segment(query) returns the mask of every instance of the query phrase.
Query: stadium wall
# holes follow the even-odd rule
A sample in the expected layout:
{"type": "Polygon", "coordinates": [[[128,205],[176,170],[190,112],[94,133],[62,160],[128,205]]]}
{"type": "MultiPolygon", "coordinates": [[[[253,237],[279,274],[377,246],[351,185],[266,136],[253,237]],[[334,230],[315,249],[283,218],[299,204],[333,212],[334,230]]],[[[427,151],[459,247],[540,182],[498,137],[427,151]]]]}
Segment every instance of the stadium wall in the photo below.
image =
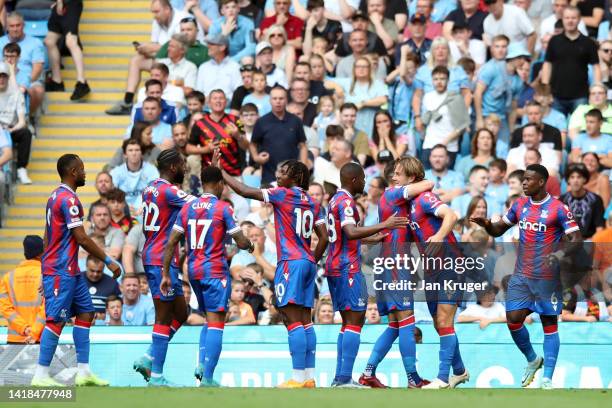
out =
{"type": "MultiPolygon", "coordinates": [[[[215,376],[225,387],[273,387],[287,378],[291,371],[285,327],[280,326],[244,326],[225,328],[223,351],[215,376]]],[[[561,340],[561,349],[553,382],[557,388],[612,388],[612,327],[610,323],[561,323],[559,329],[561,340]]],[[[518,387],[525,364],[525,360],[512,341],[505,324],[493,324],[482,331],[477,324],[464,324],[456,326],[461,345],[461,353],[472,379],[464,386],[481,388],[500,387],[518,387]]],[[[97,374],[110,381],[113,386],[145,386],[142,376],[132,371],[132,361],[146,351],[151,335],[151,327],[93,327],[91,334],[91,365],[97,374]]],[[[168,379],[182,385],[195,385],[193,374],[198,352],[199,327],[183,327],[170,344],[165,371],[168,379]]],[[[0,384],[27,383],[32,376],[39,346],[1,345],[0,350],[0,384]]],[[[334,373],[336,358],[336,340],[339,327],[335,325],[316,326],[318,343],[317,352],[317,381],[320,386],[329,386],[334,373]]],[[[431,325],[420,325],[423,335],[423,344],[417,345],[418,369],[424,378],[434,378],[437,372],[438,360],[438,336],[431,325]]],[[[76,364],[70,327],[61,334],[61,346],[52,366],[52,373],[60,380],[70,382],[76,364]]],[[[394,387],[406,387],[406,379],[396,343],[376,373],[387,384],[394,387]]],[[[362,334],[362,343],[355,366],[355,375],[363,369],[375,341],[385,325],[366,326],[362,334]]],[[[543,338],[541,326],[533,323],[529,328],[535,350],[541,354],[543,338]]],[[[0,341],[6,343],[6,328],[1,328],[0,341]]]]}

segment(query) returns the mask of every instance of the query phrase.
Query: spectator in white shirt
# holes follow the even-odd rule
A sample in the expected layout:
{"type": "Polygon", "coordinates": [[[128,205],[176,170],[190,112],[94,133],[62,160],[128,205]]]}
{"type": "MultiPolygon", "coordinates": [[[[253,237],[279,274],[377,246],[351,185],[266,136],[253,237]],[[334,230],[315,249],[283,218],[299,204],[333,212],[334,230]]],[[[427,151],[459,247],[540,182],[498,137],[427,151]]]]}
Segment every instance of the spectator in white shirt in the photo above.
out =
{"type": "MultiPolygon", "coordinates": [[[[151,42],[145,43],[133,42],[136,52],[129,62],[127,83],[123,101],[114,105],[105,112],[110,115],[129,115],[134,101],[134,96],[141,78],[141,71],[150,71],[153,65],[155,56],[163,44],[167,42],[171,39],[172,35],[180,33],[180,24],[182,19],[190,18],[190,15],[184,11],[178,10],[173,10],[169,0],[152,0],[151,5],[151,12],[154,18],[152,23],[151,38],[151,42]]],[[[198,40],[203,38],[202,32],[198,32],[198,40]]]]}
{"type": "Polygon", "coordinates": [[[479,322],[480,328],[484,329],[491,323],[501,323],[506,322],[506,315],[504,305],[498,302],[495,302],[495,297],[498,291],[497,287],[488,284],[487,290],[479,294],[477,303],[468,305],[465,310],[460,313],[457,318],[457,323],[464,323],[479,322]]]}
{"type": "Polygon", "coordinates": [[[457,61],[465,57],[470,58],[475,62],[477,67],[479,67],[485,63],[487,51],[484,42],[478,39],[472,38],[472,33],[466,21],[461,21],[453,23],[452,34],[452,39],[449,43],[449,46],[453,60],[457,61]]]}
{"type": "Polygon", "coordinates": [[[542,143],[542,133],[540,127],[534,123],[529,123],[523,127],[522,136],[522,143],[518,147],[510,149],[506,160],[508,165],[507,173],[509,174],[518,169],[525,170],[525,154],[528,149],[535,149],[539,151],[542,158],[542,165],[545,166],[551,175],[557,175],[559,171],[559,159],[552,146],[547,143],[542,143]]]}
{"type": "Polygon", "coordinates": [[[256,65],[266,76],[266,81],[268,86],[272,87],[276,85],[279,85],[285,88],[288,88],[287,78],[284,70],[278,68],[273,62],[273,49],[270,43],[266,41],[262,41],[256,45],[256,65]]]}
{"type": "Polygon", "coordinates": [[[208,47],[208,54],[211,59],[199,67],[196,84],[196,89],[202,92],[208,97],[211,91],[217,89],[223,90],[228,101],[231,101],[234,90],[243,83],[240,72],[240,65],[229,57],[229,43],[228,38],[220,34],[216,35],[208,35],[205,40],[208,47]]]}
{"type": "Polygon", "coordinates": [[[173,34],[168,45],[168,57],[157,61],[168,66],[169,72],[168,80],[174,85],[182,88],[185,95],[191,93],[195,87],[197,75],[197,69],[196,65],[185,58],[186,51],[189,45],[186,37],[182,34],[173,34]]]}
{"type": "Polygon", "coordinates": [[[490,44],[492,39],[497,35],[502,34],[506,35],[510,40],[510,42],[520,42],[527,46],[529,52],[533,54],[536,40],[536,33],[532,24],[525,11],[517,6],[509,4],[504,4],[504,0],[485,0],[485,4],[489,7],[489,14],[485,19],[483,23],[485,43],[490,44]]]}
{"type": "MultiPolygon", "coordinates": [[[[162,99],[174,105],[179,109],[186,103],[185,98],[185,94],[181,88],[169,82],[170,72],[167,65],[157,62],[152,67],[150,73],[150,79],[156,79],[162,83],[162,99]]],[[[145,86],[138,89],[137,100],[141,104],[147,96],[145,86]]]]}

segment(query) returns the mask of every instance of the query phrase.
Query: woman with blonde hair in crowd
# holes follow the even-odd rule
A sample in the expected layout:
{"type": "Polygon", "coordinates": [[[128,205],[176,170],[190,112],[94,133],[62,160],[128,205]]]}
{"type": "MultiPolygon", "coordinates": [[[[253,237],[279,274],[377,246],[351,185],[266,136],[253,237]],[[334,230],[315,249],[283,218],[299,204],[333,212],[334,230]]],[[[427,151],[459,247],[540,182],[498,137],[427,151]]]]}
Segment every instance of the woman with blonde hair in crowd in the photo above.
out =
{"type": "Polygon", "coordinates": [[[275,24],[266,29],[265,41],[269,42],[272,47],[273,53],[273,61],[277,68],[283,70],[285,73],[288,83],[292,82],[291,81],[296,60],[296,55],[295,48],[287,43],[287,35],[286,31],[282,25],[275,24]]]}

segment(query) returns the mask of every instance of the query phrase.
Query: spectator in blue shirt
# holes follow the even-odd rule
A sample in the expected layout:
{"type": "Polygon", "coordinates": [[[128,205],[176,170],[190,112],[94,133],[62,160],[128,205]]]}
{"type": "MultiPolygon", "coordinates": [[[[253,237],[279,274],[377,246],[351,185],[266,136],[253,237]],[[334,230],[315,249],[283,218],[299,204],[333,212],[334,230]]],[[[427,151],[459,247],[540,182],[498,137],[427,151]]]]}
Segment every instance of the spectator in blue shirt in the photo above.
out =
{"type": "Polygon", "coordinates": [[[139,279],[136,274],[126,274],[122,280],[121,288],[123,301],[122,320],[124,325],[138,326],[153,325],[155,321],[155,312],[153,302],[151,298],[141,295],[139,279]]]}
{"type": "Polygon", "coordinates": [[[468,191],[464,194],[459,196],[452,200],[451,207],[456,213],[459,218],[466,217],[468,207],[473,197],[479,196],[483,196],[487,204],[487,217],[491,217],[493,214],[502,215],[502,208],[498,201],[486,195],[486,191],[489,181],[489,173],[487,168],[480,165],[476,165],[471,170],[469,176],[468,191]]]}
{"type": "Polygon", "coordinates": [[[437,194],[444,203],[449,203],[455,198],[462,194],[465,190],[465,184],[463,176],[459,173],[448,169],[449,158],[446,146],[439,144],[432,148],[429,158],[431,169],[425,170],[425,178],[434,182],[435,184],[433,192],[437,194]]]}
{"type": "Polygon", "coordinates": [[[208,31],[213,21],[219,18],[219,7],[216,0],[170,0],[173,10],[184,10],[185,12],[193,14],[197,21],[199,26],[202,27],[204,32],[208,31]]]}
{"type": "Polygon", "coordinates": [[[571,162],[580,162],[582,153],[592,152],[597,154],[602,165],[606,167],[612,167],[612,136],[609,134],[602,134],[601,129],[603,122],[603,115],[599,109],[592,109],[585,115],[586,127],[586,132],[578,135],[572,143],[572,150],[569,158],[571,162]]]}
{"type": "Polygon", "coordinates": [[[140,210],[142,201],[141,197],[142,193],[148,184],[160,175],[156,167],[149,163],[143,161],[141,146],[138,140],[134,139],[128,139],[123,142],[122,148],[125,158],[125,163],[111,170],[110,174],[112,178],[114,186],[122,190],[126,193],[126,202],[130,208],[130,212],[133,214],[140,210]]]}
{"type": "Polygon", "coordinates": [[[17,67],[20,75],[29,80],[22,85],[19,80],[18,76],[18,83],[26,88],[30,96],[30,112],[34,114],[42,102],[44,95],[44,85],[40,81],[44,66],[46,50],[41,40],[35,37],[27,35],[24,31],[24,19],[18,12],[11,12],[7,18],[7,34],[0,38],[0,49],[2,49],[9,43],[16,43],[20,46],[21,52],[17,67]]]}
{"type": "MultiPolygon", "coordinates": [[[[389,92],[389,111],[394,119],[397,126],[402,126],[407,124],[411,118],[411,102],[414,91],[414,80],[417,69],[419,65],[419,57],[415,54],[410,52],[409,46],[402,46],[401,50],[400,67],[387,76],[387,81],[389,92]]],[[[398,132],[403,133],[402,131],[398,129],[398,132]]]]}
{"type": "MultiPolygon", "coordinates": [[[[162,108],[161,98],[147,97],[142,104],[142,116],[139,120],[149,122],[153,127],[153,131],[152,142],[163,150],[173,147],[172,134],[172,126],[169,124],[161,120],[162,108]]],[[[126,131],[126,138],[131,135],[133,124],[130,124],[126,131]]]]}
{"type": "MultiPolygon", "coordinates": [[[[434,22],[439,23],[443,23],[448,14],[456,9],[458,5],[456,0],[430,0],[432,9],[430,19],[434,22]]],[[[409,4],[408,11],[409,15],[414,15],[417,11],[417,0],[411,0],[409,4]]]]}
{"type": "Polygon", "coordinates": [[[209,35],[214,35],[221,34],[229,39],[229,54],[232,59],[239,63],[243,57],[255,55],[255,44],[253,41],[253,35],[254,25],[251,19],[238,14],[239,8],[236,0],[220,0],[222,17],[213,21],[209,31],[209,35]]]}
{"type": "MultiPolygon", "coordinates": [[[[169,103],[162,98],[163,90],[163,84],[159,81],[155,79],[150,79],[145,82],[145,94],[147,98],[150,97],[160,100],[161,108],[160,121],[172,125],[178,122],[180,114],[178,108],[173,104],[169,103]]],[[[144,120],[143,111],[143,103],[137,103],[132,110],[132,117],[131,122],[134,123],[144,120]]]]}

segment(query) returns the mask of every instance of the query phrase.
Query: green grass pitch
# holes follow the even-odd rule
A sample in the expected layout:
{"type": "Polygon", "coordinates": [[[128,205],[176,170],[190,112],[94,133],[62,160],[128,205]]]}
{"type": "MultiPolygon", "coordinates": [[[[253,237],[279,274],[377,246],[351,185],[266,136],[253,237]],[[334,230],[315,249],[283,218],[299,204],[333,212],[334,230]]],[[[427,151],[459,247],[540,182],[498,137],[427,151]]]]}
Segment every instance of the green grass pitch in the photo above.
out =
{"type": "Polygon", "coordinates": [[[171,408],[185,408],[208,407],[231,408],[235,407],[246,408],[262,407],[269,408],[297,408],[301,407],[324,408],[355,408],[360,407],[377,408],[381,407],[402,408],[408,407],[423,408],[431,407],[442,408],[526,408],[530,407],[541,408],[587,407],[592,408],[609,407],[612,400],[609,390],[569,390],[501,389],[414,390],[400,389],[376,390],[334,389],[294,390],[229,388],[223,389],[174,388],[158,389],[142,388],[78,388],[75,402],[65,403],[54,402],[38,403],[27,402],[13,403],[0,403],[2,407],[26,407],[75,408],[79,407],[94,408],[152,408],[156,407],[171,408]]]}

